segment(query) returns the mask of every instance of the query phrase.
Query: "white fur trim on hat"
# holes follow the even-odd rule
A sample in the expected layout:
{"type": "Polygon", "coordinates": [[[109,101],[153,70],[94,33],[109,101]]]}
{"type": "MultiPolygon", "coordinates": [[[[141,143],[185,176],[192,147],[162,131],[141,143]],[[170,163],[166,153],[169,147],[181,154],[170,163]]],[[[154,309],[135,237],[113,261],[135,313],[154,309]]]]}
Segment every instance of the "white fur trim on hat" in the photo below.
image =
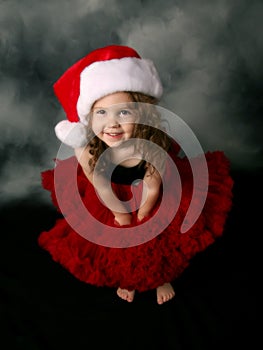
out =
{"type": "Polygon", "coordinates": [[[55,131],[56,135],[60,141],[69,146],[73,148],[84,147],[87,143],[87,134],[85,125],[79,122],[69,122],[68,120],[64,120],[60,122],[55,126],[55,131]]]}
{"type": "Polygon", "coordinates": [[[106,61],[100,61],[93,63],[85,68],[81,73],[80,78],[80,93],[77,104],[77,109],[80,120],[83,124],[87,125],[87,116],[89,113],[94,102],[107,95],[116,92],[127,91],[140,92],[157,98],[161,97],[163,89],[159,76],[153,63],[151,60],[132,57],[126,57],[119,59],[114,59],[106,61]]]}

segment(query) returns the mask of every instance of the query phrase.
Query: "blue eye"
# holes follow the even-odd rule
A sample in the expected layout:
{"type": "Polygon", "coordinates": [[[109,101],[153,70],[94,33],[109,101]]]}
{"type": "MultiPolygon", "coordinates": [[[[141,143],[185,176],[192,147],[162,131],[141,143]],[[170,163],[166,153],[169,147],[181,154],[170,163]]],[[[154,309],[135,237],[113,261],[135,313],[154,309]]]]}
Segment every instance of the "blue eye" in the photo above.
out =
{"type": "Polygon", "coordinates": [[[131,114],[132,113],[128,110],[121,110],[120,112],[120,116],[130,116],[131,114]]]}
{"type": "Polygon", "coordinates": [[[102,115],[106,114],[106,111],[102,109],[98,109],[100,110],[96,110],[95,113],[97,115],[102,115]]]}

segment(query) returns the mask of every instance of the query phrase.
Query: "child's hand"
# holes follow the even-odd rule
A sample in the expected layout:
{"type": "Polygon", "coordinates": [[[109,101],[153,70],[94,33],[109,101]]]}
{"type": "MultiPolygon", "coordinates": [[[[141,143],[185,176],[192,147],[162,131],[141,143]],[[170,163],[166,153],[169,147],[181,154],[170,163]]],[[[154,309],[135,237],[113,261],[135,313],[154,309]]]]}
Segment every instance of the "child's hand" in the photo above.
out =
{"type": "Polygon", "coordinates": [[[137,214],[137,221],[140,222],[142,221],[149,216],[149,213],[141,213],[140,210],[137,214]]]}
{"type": "Polygon", "coordinates": [[[132,218],[131,214],[127,213],[118,213],[118,215],[115,215],[115,224],[120,225],[118,226],[130,225],[132,220],[132,218]]]}

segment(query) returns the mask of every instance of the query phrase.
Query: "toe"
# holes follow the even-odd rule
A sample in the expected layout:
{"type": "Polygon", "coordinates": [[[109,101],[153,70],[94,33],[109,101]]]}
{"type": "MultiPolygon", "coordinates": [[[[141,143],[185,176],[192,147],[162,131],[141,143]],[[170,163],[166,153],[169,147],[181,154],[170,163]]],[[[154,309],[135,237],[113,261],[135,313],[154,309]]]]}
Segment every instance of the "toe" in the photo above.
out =
{"type": "Polygon", "coordinates": [[[164,303],[162,302],[164,302],[162,297],[160,295],[157,300],[158,304],[160,304],[160,305],[164,303]]]}

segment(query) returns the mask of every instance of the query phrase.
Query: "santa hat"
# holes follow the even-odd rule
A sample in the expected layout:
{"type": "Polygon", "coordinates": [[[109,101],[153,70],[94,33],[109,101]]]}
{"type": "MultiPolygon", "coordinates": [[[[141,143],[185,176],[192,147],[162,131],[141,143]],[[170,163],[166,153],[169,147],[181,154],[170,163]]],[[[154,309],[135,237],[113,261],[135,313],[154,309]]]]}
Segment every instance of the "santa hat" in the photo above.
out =
{"type": "Polygon", "coordinates": [[[152,61],[148,59],[144,59],[133,49],[127,46],[115,45],[111,45],[94,50],[71,66],[54,84],[54,91],[66,114],[67,120],[60,121],[55,127],[55,132],[59,140],[68,145],[74,148],[83,146],[87,144],[86,127],[88,120],[88,115],[94,103],[99,99],[111,93],[125,91],[139,92],[159,99],[162,94],[162,85],[157,71],[152,61]]]}

